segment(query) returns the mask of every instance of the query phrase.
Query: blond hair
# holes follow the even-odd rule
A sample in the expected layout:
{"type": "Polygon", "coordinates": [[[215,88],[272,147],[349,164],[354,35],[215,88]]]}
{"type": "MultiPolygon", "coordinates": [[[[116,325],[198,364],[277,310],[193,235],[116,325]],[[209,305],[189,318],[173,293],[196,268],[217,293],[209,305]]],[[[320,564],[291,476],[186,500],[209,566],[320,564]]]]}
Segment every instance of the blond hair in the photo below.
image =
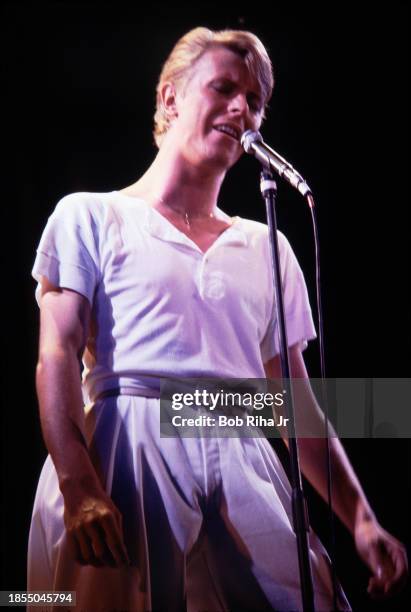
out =
{"type": "Polygon", "coordinates": [[[153,134],[156,145],[160,147],[163,138],[170,126],[170,118],[164,109],[160,92],[164,82],[171,82],[177,87],[181,86],[187,80],[189,73],[195,64],[205,52],[211,48],[221,46],[229,49],[243,57],[251,73],[256,76],[261,88],[265,107],[271,96],[274,83],[272,65],[266,49],[258,37],[251,32],[239,30],[229,30],[213,31],[203,27],[197,27],[184,35],[177,42],[163,66],[156,89],[156,110],[154,116],[154,129],[153,134]]]}

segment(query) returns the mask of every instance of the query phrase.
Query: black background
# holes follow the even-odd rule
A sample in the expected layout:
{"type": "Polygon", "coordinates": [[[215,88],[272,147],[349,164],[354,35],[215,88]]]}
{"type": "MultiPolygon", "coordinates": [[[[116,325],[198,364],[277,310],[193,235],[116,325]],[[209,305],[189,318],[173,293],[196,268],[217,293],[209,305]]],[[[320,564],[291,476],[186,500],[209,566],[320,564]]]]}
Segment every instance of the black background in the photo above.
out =
{"type": "MultiPolygon", "coordinates": [[[[109,191],[134,182],[150,163],[155,153],[151,131],[155,86],[161,66],[179,36],[196,26],[247,28],[259,35],[269,50],[275,67],[276,87],[263,131],[265,139],[305,175],[316,196],[321,244],[327,371],[329,377],[409,377],[410,308],[409,303],[409,219],[407,215],[407,104],[407,12],[404,3],[392,2],[383,6],[343,3],[302,7],[295,3],[237,4],[198,2],[193,5],[59,2],[34,5],[16,2],[3,4],[1,40],[3,99],[2,122],[3,169],[2,218],[4,256],[3,315],[4,341],[1,486],[1,589],[24,589],[27,536],[36,483],[45,454],[38,421],[34,386],[38,317],[30,274],[35,250],[46,221],[59,198],[72,191],[109,191]]],[[[398,440],[343,440],[373,506],[384,527],[404,541],[409,542],[410,441],[398,440]]],[[[313,242],[309,211],[301,197],[286,185],[279,184],[279,225],[288,237],[304,270],[313,307],[315,303],[313,242]]],[[[365,595],[367,572],[356,556],[349,534],[337,523],[338,573],[355,610],[403,610],[409,605],[408,592],[388,603],[374,604],[365,595]]],[[[264,221],[264,209],[258,190],[258,163],[245,155],[229,174],[220,199],[220,206],[229,213],[264,221]]],[[[310,513],[313,525],[327,543],[324,506],[309,488],[310,513]]],[[[305,353],[311,376],[319,376],[318,345],[314,342],[305,353]]]]}

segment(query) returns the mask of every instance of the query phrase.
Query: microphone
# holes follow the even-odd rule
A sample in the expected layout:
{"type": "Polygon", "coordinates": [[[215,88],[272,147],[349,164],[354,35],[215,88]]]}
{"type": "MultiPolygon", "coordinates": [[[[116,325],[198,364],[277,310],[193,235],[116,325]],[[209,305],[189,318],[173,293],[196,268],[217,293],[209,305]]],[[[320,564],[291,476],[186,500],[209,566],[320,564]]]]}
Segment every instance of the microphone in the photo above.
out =
{"type": "Polygon", "coordinates": [[[301,193],[304,197],[311,194],[311,190],[306,182],[300,174],[285,159],[266,144],[259,131],[246,130],[241,137],[241,144],[245,152],[255,156],[263,166],[276,172],[301,193]]]}

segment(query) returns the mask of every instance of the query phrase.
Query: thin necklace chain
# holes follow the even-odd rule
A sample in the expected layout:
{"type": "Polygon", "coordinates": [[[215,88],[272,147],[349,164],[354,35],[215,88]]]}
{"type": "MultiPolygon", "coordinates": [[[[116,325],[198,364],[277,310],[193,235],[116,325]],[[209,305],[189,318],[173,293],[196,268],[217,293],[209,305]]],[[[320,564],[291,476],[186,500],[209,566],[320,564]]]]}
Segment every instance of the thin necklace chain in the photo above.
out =
{"type": "MultiPolygon", "coordinates": [[[[164,206],[169,209],[173,212],[178,214],[181,215],[187,228],[191,231],[191,225],[193,218],[193,217],[191,217],[191,221],[190,223],[190,218],[187,211],[182,212],[166,204],[166,203],[162,197],[158,196],[158,201],[164,206]]],[[[215,215],[212,213],[210,213],[206,215],[202,215],[194,216],[194,219],[195,218],[214,219],[215,215]]]]}

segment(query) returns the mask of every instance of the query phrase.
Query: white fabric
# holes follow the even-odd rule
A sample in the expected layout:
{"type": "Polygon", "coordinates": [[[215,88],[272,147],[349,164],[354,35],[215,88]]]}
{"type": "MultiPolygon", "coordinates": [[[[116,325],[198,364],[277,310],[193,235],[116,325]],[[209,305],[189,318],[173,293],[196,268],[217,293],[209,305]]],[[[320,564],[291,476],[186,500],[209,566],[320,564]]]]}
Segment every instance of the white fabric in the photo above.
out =
{"type": "MultiPolygon", "coordinates": [[[[159,387],[160,377],[264,378],[263,363],[278,353],[271,273],[267,227],[260,223],[239,218],[217,240],[205,254],[188,238],[143,201],[114,192],[107,194],[76,193],[63,198],[50,218],[42,237],[33,271],[37,281],[43,274],[55,285],[75,290],[88,298],[92,305],[98,333],[91,343],[85,359],[86,365],[85,386],[92,399],[102,390],[118,387],[159,387]]],[[[284,235],[279,233],[280,255],[283,272],[284,296],[289,346],[299,342],[304,346],[315,334],[304,278],[294,254],[284,235]]],[[[216,216],[228,218],[222,211],[217,210],[216,216]]]]}
{"type": "MultiPolygon", "coordinates": [[[[179,612],[187,602],[188,612],[242,610],[301,610],[295,537],[291,527],[289,482],[270,444],[264,438],[160,438],[158,398],[122,396],[95,400],[85,417],[90,454],[98,466],[105,486],[122,513],[126,540],[132,565],[128,570],[83,567],[72,560],[66,549],[62,500],[54,467],[49,457],[42,471],[33,512],[28,555],[29,590],[76,590],[78,611],[179,612]]],[[[78,291],[92,303],[94,333],[87,350],[85,385],[92,399],[107,388],[128,388],[137,393],[154,395],[161,377],[203,377],[264,378],[263,363],[278,352],[269,258],[267,229],[263,224],[237,218],[205,254],[190,240],[144,202],[115,192],[107,194],[74,194],[63,198],[50,218],[40,243],[33,273],[38,280],[44,275],[55,285],[78,291]]],[[[287,240],[279,234],[289,344],[304,344],[315,335],[303,276],[287,240]]],[[[309,534],[318,611],[332,609],[330,580],[326,553],[315,534],[309,534]]],[[[341,609],[351,609],[341,592],[341,609]]],[[[218,209],[216,215],[226,218],[218,209]]]]}
{"type": "MultiPolygon", "coordinates": [[[[86,422],[91,456],[97,459],[106,489],[122,513],[124,530],[131,566],[126,570],[83,567],[74,562],[66,546],[63,518],[63,500],[58,491],[57,475],[49,457],[43,469],[35,501],[29,547],[29,590],[74,590],[77,595],[77,610],[83,612],[183,612],[185,597],[188,612],[259,612],[271,610],[286,612],[301,610],[296,540],[291,524],[290,487],[280,461],[265,438],[159,438],[159,399],[122,396],[98,401],[87,415],[86,422]]],[[[332,611],[331,586],[327,555],[316,535],[310,532],[310,543],[316,607],[317,612],[332,611]]],[[[340,610],[350,610],[343,594],[339,591],[340,610]]]]}

